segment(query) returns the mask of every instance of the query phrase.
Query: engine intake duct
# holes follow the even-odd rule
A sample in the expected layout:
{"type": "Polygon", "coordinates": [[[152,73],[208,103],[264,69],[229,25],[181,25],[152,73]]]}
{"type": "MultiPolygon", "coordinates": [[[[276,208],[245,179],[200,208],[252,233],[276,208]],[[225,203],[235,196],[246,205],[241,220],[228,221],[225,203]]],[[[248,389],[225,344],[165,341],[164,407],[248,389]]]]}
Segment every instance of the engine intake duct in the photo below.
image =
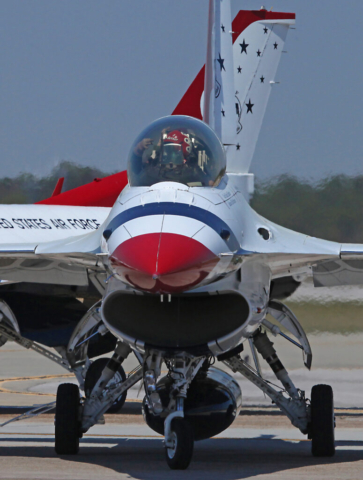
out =
{"type": "Polygon", "coordinates": [[[160,296],[152,295],[136,295],[113,292],[103,301],[102,310],[103,320],[116,335],[123,335],[154,347],[169,348],[185,348],[202,345],[222,337],[241,327],[248,318],[249,314],[249,307],[247,301],[241,296],[237,294],[206,295],[192,294],[181,296],[172,296],[170,303],[166,294],[162,303],[160,296]]]}

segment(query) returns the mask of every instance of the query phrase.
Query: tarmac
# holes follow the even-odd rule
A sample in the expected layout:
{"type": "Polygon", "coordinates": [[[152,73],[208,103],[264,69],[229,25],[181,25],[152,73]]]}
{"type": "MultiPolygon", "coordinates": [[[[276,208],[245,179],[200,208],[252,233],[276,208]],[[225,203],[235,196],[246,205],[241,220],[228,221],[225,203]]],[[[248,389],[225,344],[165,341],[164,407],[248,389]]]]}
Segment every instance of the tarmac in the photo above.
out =
{"type": "MultiPolygon", "coordinates": [[[[49,413],[30,419],[10,423],[0,428],[0,479],[70,479],[74,480],[127,479],[206,479],[210,480],[267,479],[350,479],[363,479],[363,327],[360,323],[361,290],[357,291],[356,320],[342,332],[337,314],[342,315],[333,304],[325,306],[326,326],[308,334],[313,350],[313,368],[309,372],[303,365],[301,354],[295,347],[279,337],[273,340],[281,359],[288,369],[295,384],[309,396],[313,384],[324,383],[333,385],[337,422],[336,435],[336,455],[331,458],[314,458],[311,454],[311,443],[278,410],[260,391],[238,374],[234,376],[242,388],[243,406],[241,413],[232,426],[213,439],[195,443],[193,459],[187,471],[170,471],[165,461],[163,439],[144,423],[141,412],[142,390],[137,383],[128,393],[128,399],[120,414],[106,416],[106,424],[92,427],[82,439],[79,454],[72,456],[57,456],[54,451],[54,413],[49,413]],[[330,320],[333,326],[329,331],[330,320]]],[[[0,348],[0,425],[33,406],[54,402],[57,387],[61,382],[74,382],[74,377],[59,366],[31,351],[25,350],[13,343],[8,343],[0,348]]],[[[299,303],[296,308],[304,312],[314,327],[314,306],[304,307],[299,303]]],[[[277,383],[273,376],[262,364],[264,377],[277,383]]],[[[125,370],[130,371],[135,365],[135,359],[125,361],[125,370]]],[[[248,361],[252,357],[247,347],[242,356],[248,361]]],[[[220,368],[226,368],[221,364],[216,364],[220,368]]]]}
{"type": "Polygon", "coordinates": [[[40,418],[10,424],[1,429],[0,438],[1,464],[0,479],[85,479],[89,480],[112,479],[213,479],[232,480],[252,478],[261,479],[361,479],[363,475],[363,417],[361,413],[338,413],[336,435],[337,440],[336,455],[331,458],[313,458],[310,452],[310,442],[288,423],[285,417],[265,412],[254,414],[248,411],[237,419],[233,426],[215,438],[196,443],[193,460],[187,471],[170,471],[165,462],[162,438],[143,424],[139,413],[106,416],[106,425],[94,427],[82,438],[79,455],[58,457],[54,451],[54,438],[53,415],[44,415],[40,418]]]}
{"type": "MultiPolygon", "coordinates": [[[[193,460],[187,471],[170,471],[165,462],[163,440],[144,423],[141,413],[141,402],[143,394],[138,383],[129,393],[128,400],[119,415],[106,415],[106,424],[92,427],[81,441],[80,454],[73,456],[57,456],[54,451],[54,414],[45,414],[38,417],[8,424],[0,428],[0,450],[1,458],[0,479],[76,479],[160,479],[173,478],[233,480],[250,478],[263,479],[363,479],[363,401],[362,368],[326,368],[319,365],[310,372],[303,367],[291,370],[291,375],[298,386],[309,390],[311,385],[317,383],[330,383],[334,386],[337,420],[336,436],[337,450],[334,458],[320,459],[312,457],[310,442],[252,385],[236,374],[243,393],[243,408],[240,415],[231,427],[213,439],[196,443],[193,460]]],[[[0,423],[4,423],[15,416],[27,411],[30,406],[55,402],[56,389],[59,383],[74,381],[73,376],[68,374],[60,367],[30,351],[24,350],[10,342],[0,349],[0,423]]],[[[127,371],[133,367],[132,359],[125,366],[127,371]]],[[[268,377],[269,372],[264,370],[264,375],[268,377]]],[[[348,341],[346,351],[350,350],[348,341]]]]}

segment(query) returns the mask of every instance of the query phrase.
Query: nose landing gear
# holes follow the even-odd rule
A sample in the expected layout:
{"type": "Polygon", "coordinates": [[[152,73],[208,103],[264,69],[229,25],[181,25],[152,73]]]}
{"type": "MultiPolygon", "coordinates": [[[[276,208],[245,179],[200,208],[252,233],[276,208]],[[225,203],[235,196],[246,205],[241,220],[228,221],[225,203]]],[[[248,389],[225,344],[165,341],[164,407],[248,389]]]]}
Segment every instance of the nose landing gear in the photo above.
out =
{"type": "Polygon", "coordinates": [[[192,426],[184,416],[184,402],[187,396],[187,391],[191,382],[205,361],[205,357],[199,358],[190,358],[187,356],[172,359],[168,363],[169,374],[173,380],[172,392],[170,396],[169,411],[164,423],[165,447],[166,460],[170,468],[174,470],[185,470],[189,465],[193,456],[194,442],[194,434],[192,426]]]}
{"type": "Polygon", "coordinates": [[[168,466],[173,470],[183,470],[187,468],[192,460],[194,444],[193,431],[189,421],[184,418],[179,417],[173,419],[171,425],[171,430],[169,435],[169,439],[166,443],[165,448],[165,455],[168,466]]]}

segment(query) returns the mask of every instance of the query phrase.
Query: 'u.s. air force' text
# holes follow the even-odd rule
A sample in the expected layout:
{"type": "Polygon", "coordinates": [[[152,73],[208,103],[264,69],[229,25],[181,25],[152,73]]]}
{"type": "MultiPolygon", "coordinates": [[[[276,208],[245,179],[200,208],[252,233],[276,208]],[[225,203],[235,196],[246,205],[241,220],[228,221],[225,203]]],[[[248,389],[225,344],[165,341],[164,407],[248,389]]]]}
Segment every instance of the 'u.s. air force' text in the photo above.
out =
{"type": "Polygon", "coordinates": [[[11,229],[18,228],[23,230],[28,229],[66,229],[73,230],[71,229],[81,230],[96,230],[101,224],[95,219],[51,219],[46,221],[40,218],[35,219],[27,218],[12,218],[11,220],[3,218],[0,218],[0,228],[5,229],[11,229]]]}

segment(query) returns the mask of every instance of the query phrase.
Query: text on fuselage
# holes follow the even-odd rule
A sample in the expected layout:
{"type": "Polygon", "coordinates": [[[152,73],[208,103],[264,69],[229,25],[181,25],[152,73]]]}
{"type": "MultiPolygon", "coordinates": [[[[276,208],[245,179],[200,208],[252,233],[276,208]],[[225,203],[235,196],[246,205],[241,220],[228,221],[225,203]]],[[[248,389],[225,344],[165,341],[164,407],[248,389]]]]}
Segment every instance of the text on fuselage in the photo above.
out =
{"type": "Polygon", "coordinates": [[[41,218],[12,218],[11,220],[3,218],[0,218],[0,229],[11,229],[18,228],[23,230],[28,229],[39,229],[48,230],[52,229],[85,230],[96,230],[101,225],[97,219],[53,219],[45,220],[41,218]]]}

